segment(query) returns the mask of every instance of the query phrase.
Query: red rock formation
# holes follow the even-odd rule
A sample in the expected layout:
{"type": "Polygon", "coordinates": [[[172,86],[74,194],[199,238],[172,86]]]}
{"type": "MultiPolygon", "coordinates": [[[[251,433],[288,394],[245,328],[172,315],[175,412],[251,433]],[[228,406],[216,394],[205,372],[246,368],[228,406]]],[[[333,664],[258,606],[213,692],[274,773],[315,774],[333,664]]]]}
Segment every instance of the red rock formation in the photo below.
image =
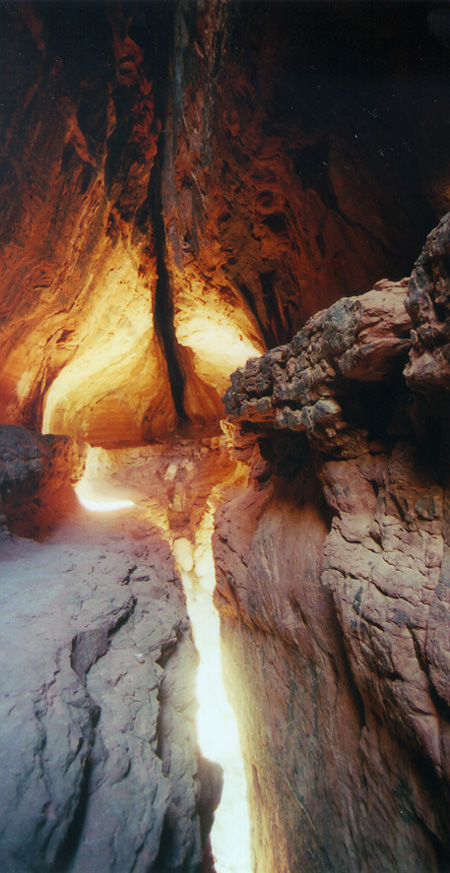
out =
{"type": "MultiPolygon", "coordinates": [[[[242,721],[253,812],[258,870],[315,870],[445,871],[449,848],[447,824],[450,776],[448,750],[447,522],[446,455],[447,425],[437,406],[434,414],[407,390],[402,372],[411,343],[409,318],[404,308],[408,288],[408,308],[434,360],[439,361],[441,332],[431,341],[429,300],[445,299],[446,267],[439,268],[448,245],[448,217],[430,236],[409,283],[381,283],[363,297],[342,300],[312,318],[292,342],[251,361],[234,375],[225,399],[229,415],[228,435],[235,454],[253,468],[248,488],[219,512],[215,540],[219,606],[229,667],[228,683],[242,721]]],[[[425,391],[418,349],[417,329],[406,374],[411,385],[425,391]]],[[[435,365],[435,380],[427,368],[427,385],[443,390],[442,368],[435,365]]]]}
{"type": "Polygon", "coordinates": [[[44,8],[3,8],[7,68],[16,70],[10,91],[3,161],[5,185],[3,192],[10,214],[3,228],[2,420],[43,427],[47,431],[89,438],[91,442],[140,438],[143,415],[151,406],[155,431],[165,429],[174,419],[173,407],[166,395],[166,368],[151,319],[156,280],[156,266],[151,227],[143,214],[160,125],[155,117],[151,83],[144,72],[142,52],[127,33],[127,21],[110,19],[99,6],[86,10],[90,28],[82,29],[76,9],[55,8],[46,16],[44,8]]]}
{"type": "Polygon", "coordinates": [[[99,444],[150,438],[178,427],[213,423],[223,414],[220,399],[231,371],[267,345],[286,340],[315,312],[345,294],[366,289],[383,273],[401,277],[433,217],[446,201],[448,133],[441,108],[448,102],[447,80],[441,75],[446,50],[427,27],[427,9],[418,3],[413,10],[387,4],[365,6],[365,13],[336,4],[192,4],[181,0],[175,4],[31,4],[2,6],[2,50],[3,136],[1,146],[2,260],[0,420],[72,435],[99,444]],[[440,147],[431,157],[429,138],[440,147]]]}
{"type": "Polygon", "coordinates": [[[180,50],[173,60],[173,81],[187,84],[173,93],[173,109],[167,120],[171,141],[166,158],[163,192],[165,220],[175,279],[175,305],[187,337],[189,320],[180,301],[208,277],[205,295],[218,299],[217,292],[236,306],[247,300],[267,345],[289,340],[310,315],[343,295],[367,289],[382,275],[405,275],[431,223],[430,204],[441,212],[445,202],[445,137],[430,102],[442,99],[444,83],[436,74],[439,53],[426,29],[426,8],[385,4],[348,4],[254,3],[235,6],[214,1],[199,11],[184,2],[177,19],[180,50]],[[423,123],[441,145],[430,155],[417,122],[418,101],[423,101],[423,123]],[[418,188],[409,181],[418,161],[426,194],[420,219],[417,206],[418,188]],[[425,95],[432,80],[434,90],[429,102],[425,95]]]}
{"type": "MultiPolygon", "coordinates": [[[[217,536],[219,591],[230,677],[247,741],[248,772],[256,815],[258,870],[444,873],[447,847],[448,769],[447,521],[445,459],[448,378],[447,221],[433,234],[412,278],[406,316],[404,275],[426,231],[448,203],[448,66],[445,10],[430,12],[427,3],[233,3],[178,0],[173,4],[0,4],[2,131],[0,166],[2,293],[0,304],[0,421],[73,436],[102,446],[158,437],[176,429],[216,424],[230,371],[252,358],[234,379],[227,399],[234,455],[252,467],[252,483],[223,509],[217,536]],[[395,277],[360,297],[352,296],[371,287],[381,274],[395,277]],[[407,389],[401,373],[411,341],[407,389]],[[256,360],[255,355],[280,341],[286,344],[256,360]]],[[[106,681],[95,664],[104,657],[104,628],[95,617],[106,609],[108,634],[118,631],[116,605],[93,603],[94,618],[54,637],[55,650],[74,654],[75,690],[69,668],[60,677],[57,661],[36,678],[43,694],[54,677],[86,704],[74,727],[66,705],[63,721],[80,741],[68,794],[39,780],[48,758],[31,756],[42,804],[23,809],[48,870],[64,850],[66,867],[76,858],[66,830],[78,804],[89,745],[97,782],[76,865],[96,866],[93,820],[107,809],[109,774],[126,811],[127,792],[122,793],[126,754],[114,744],[114,718],[94,736],[87,682],[109,712],[122,641],[112,646],[106,681]],[[87,648],[77,644],[91,630],[87,648]]],[[[163,470],[144,453],[139,459],[160,477],[146,515],[128,534],[144,540],[152,511],[172,538],[192,535],[211,491],[211,477],[233,479],[234,464],[187,459],[163,470]]],[[[133,830],[128,865],[181,867],[191,846],[198,865],[198,833],[183,842],[180,834],[194,814],[195,778],[189,782],[187,817],[176,813],[187,775],[176,771],[171,803],[157,778],[159,839],[165,815],[176,859],[151,855],[157,842],[133,830]]],[[[26,526],[42,517],[42,483],[33,479],[34,448],[24,443],[19,452],[27,465],[14,479],[32,500],[26,526]]],[[[48,711],[34,710],[27,749],[50,747],[55,715],[53,697],[48,711]]],[[[120,867],[129,830],[125,812],[118,829],[102,818],[104,852],[112,832],[122,835],[106,865],[120,867]]],[[[59,446],[64,467],[68,442],[45,439],[38,448],[39,477],[48,470],[59,446]]],[[[133,826],[149,815],[148,786],[136,779],[133,826]]],[[[113,581],[117,596],[134,645],[133,603],[113,581]]],[[[20,817],[14,813],[6,844],[12,857],[21,841],[20,817]]],[[[72,615],[66,587],[54,581],[55,599],[72,615]]],[[[71,747],[55,763],[55,773],[66,766],[71,747]]],[[[11,493],[4,507],[17,523],[11,493]]],[[[168,638],[179,620],[168,615],[168,638]]],[[[23,851],[34,854],[31,836],[23,851]]]]}

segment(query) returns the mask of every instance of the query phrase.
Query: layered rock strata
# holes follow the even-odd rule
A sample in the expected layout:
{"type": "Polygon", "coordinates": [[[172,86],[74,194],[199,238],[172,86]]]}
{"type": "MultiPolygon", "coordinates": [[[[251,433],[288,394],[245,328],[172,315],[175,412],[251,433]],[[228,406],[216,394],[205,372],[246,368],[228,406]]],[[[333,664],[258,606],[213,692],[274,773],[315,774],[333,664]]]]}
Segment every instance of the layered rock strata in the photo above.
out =
{"type": "Polygon", "coordinates": [[[225,398],[231,451],[249,465],[249,488],[236,493],[217,515],[215,550],[218,585],[216,601],[221,614],[229,684],[242,726],[254,822],[257,871],[328,871],[443,872],[448,870],[449,758],[448,526],[447,427],[443,411],[449,385],[443,355],[448,321],[444,304],[448,291],[446,263],[450,249],[449,216],[430,236],[409,282],[381,283],[360,298],[345,298],[312,318],[288,345],[272,350],[234,374],[225,398]],[[436,401],[432,407],[407,387],[403,372],[409,354],[406,376],[411,387],[424,391],[432,384],[436,401]],[[441,329],[429,329],[434,314],[441,329]]]}

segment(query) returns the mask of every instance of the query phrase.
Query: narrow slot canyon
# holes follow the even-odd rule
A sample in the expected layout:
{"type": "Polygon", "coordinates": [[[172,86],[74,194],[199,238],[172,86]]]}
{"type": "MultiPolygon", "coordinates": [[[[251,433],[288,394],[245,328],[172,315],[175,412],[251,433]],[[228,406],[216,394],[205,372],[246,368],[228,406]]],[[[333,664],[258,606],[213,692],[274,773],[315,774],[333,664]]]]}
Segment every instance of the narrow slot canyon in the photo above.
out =
{"type": "MultiPolygon", "coordinates": [[[[176,523],[164,507],[171,507],[169,494],[174,479],[186,485],[180,493],[186,498],[192,485],[193,471],[200,476],[210,454],[221,451],[214,445],[216,441],[207,440],[204,455],[199,457],[194,443],[186,440],[174,447],[168,456],[166,444],[163,450],[151,453],[143,447],[116,452],[113,459],[103,450],[90,449],[83,476],[75,488],[79,502],[90,513],[102,513],[107,531],[107,513],[127,512],[127,523],[121,522],[130,537],[130,521],[140,526],[141,535],[144,540],[146,527],[156,525],[158,532],[169,546],[175,568],[181,581],[194,641],[199,657],[195,680],[197,712],[195,721],[201,755],[222,767],[222,783],[217,775],[217,784],[222,786],[219,806],[215,812],[210,842],[217,869],[225,873],[251,873],[250,846],[250,826],[247,804],[245,776],[236,717],[228,700],[222,674],[219,617],[213,602],[215,583],[215,569],[211,543],[217,486],[203,495],[205,511],[194,531],[177,514],[177,502],[172,503],[176,523]],[[158,470],[166,487],[166,495],[161,488],[158,509],[155,513],[155,489],[152,479],[146,472],[152,453],[158,460],[158,470]],[[137,462],[137,476],[133,475],[133,464],[137,462]],[[136,479],[136,486],[128,485],[136,479]]],[[[149,549],[151,554],[152,542],[151,535],[149,549]]]]}
{"type": "Polygon", "coordinates": [[[3,873],[450,873],[449,401],[450,379],[450,13],[445,4],[409,0],[124,0],[29,0],[0,3],[0,654],[0,866],[3,873]]]}

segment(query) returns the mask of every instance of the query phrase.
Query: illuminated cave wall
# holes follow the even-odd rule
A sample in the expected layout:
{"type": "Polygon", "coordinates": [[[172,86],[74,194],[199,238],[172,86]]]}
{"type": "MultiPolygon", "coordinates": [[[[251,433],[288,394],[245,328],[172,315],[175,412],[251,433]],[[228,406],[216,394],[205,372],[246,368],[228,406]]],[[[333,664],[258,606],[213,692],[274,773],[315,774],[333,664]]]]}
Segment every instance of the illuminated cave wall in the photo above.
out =
{"type": "Polygon", "coordinates": [[[233,369],[268,346],[287,341],[311,314],[343,295],[365,290],[384,274],[397,279],[408,271],[425,235],[448,204],[448,126],[444,110],[449,98],[446,39],[430,15],[428,4],[241,2],[173,2],[1,4],[0,56],[1,104],[0,181],[2,270],[0,368],[0,420],[80,436],[101,444],[158,436],[172,429],[212,423],[222,414],[221,397],[233,369]]]}

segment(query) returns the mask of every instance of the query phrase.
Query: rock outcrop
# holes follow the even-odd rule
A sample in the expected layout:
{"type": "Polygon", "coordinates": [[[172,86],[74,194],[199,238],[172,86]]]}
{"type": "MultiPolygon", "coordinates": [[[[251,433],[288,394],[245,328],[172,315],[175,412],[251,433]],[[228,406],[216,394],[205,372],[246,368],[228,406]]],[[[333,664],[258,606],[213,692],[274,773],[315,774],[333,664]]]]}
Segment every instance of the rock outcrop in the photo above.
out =
{"type": "Polygon", "coordinates": [[[450,243],[448,215],[430,236],[409,282],[381,283],[360,298],[345,298],[312,318],[290,343],[253,360],[234,374],[225,398],[228,415],[227,431],[233,453],[249,465],[249,487],[218,511],[215,544],[218,590],[216,599],[221,615],[229,685],[242,725],[254,823],[257,871],[400,872],[448,871],[449,759],[448,523],[447,420],[442,413],[449,384],[445,362],[447,274],[445,254],[450,243]],[[407,386],[423,391],[430,387],[441,403],[429,404],[407,386]]]}
{"type": "Polygon", "coordinates": [[[9,529],[27,536],[37,536],[49,529],[67,505],[74,501],[73,485],[81,478],[84,469],[87,447],[66,436],[42,435],[19,426],[0,425],[0,511],[9,529]]]}
{"type": "Polygon", "coordinates": [[[439,392],[445,399],[450,386],[450,292],[449,259],[450,250],[449,235],[449,216],[445,215],[435,230],[429,235],[426,246],[417,262],[409,287],[407,303],[407,308],[413,323],[412,344],[409,364],[406,370],[406,377],[409,385],[419,392],[431,394],[434,400],[439,392]]]}
{"type": "Polygon", "coordinates": [[[372,291],[360,297],[344,298],[313,317],[289,344],[269,351],[260,358],[249,359],[244,368],[231,375],[232,386],[225,395],[225,408],[233,422],[245,422],[243,430],[272,429],[306,434],[311,445],[335,456],[351,456],[358,449],[368,445],[369,431],[357,426],[357,402],[351,407],[357,383],[381,383],[395,373],[395,365],[410,348],[410,320],[404,306],[407,284],[406,280],[395,284],[384,281],[377,284],[372,291]]]}

